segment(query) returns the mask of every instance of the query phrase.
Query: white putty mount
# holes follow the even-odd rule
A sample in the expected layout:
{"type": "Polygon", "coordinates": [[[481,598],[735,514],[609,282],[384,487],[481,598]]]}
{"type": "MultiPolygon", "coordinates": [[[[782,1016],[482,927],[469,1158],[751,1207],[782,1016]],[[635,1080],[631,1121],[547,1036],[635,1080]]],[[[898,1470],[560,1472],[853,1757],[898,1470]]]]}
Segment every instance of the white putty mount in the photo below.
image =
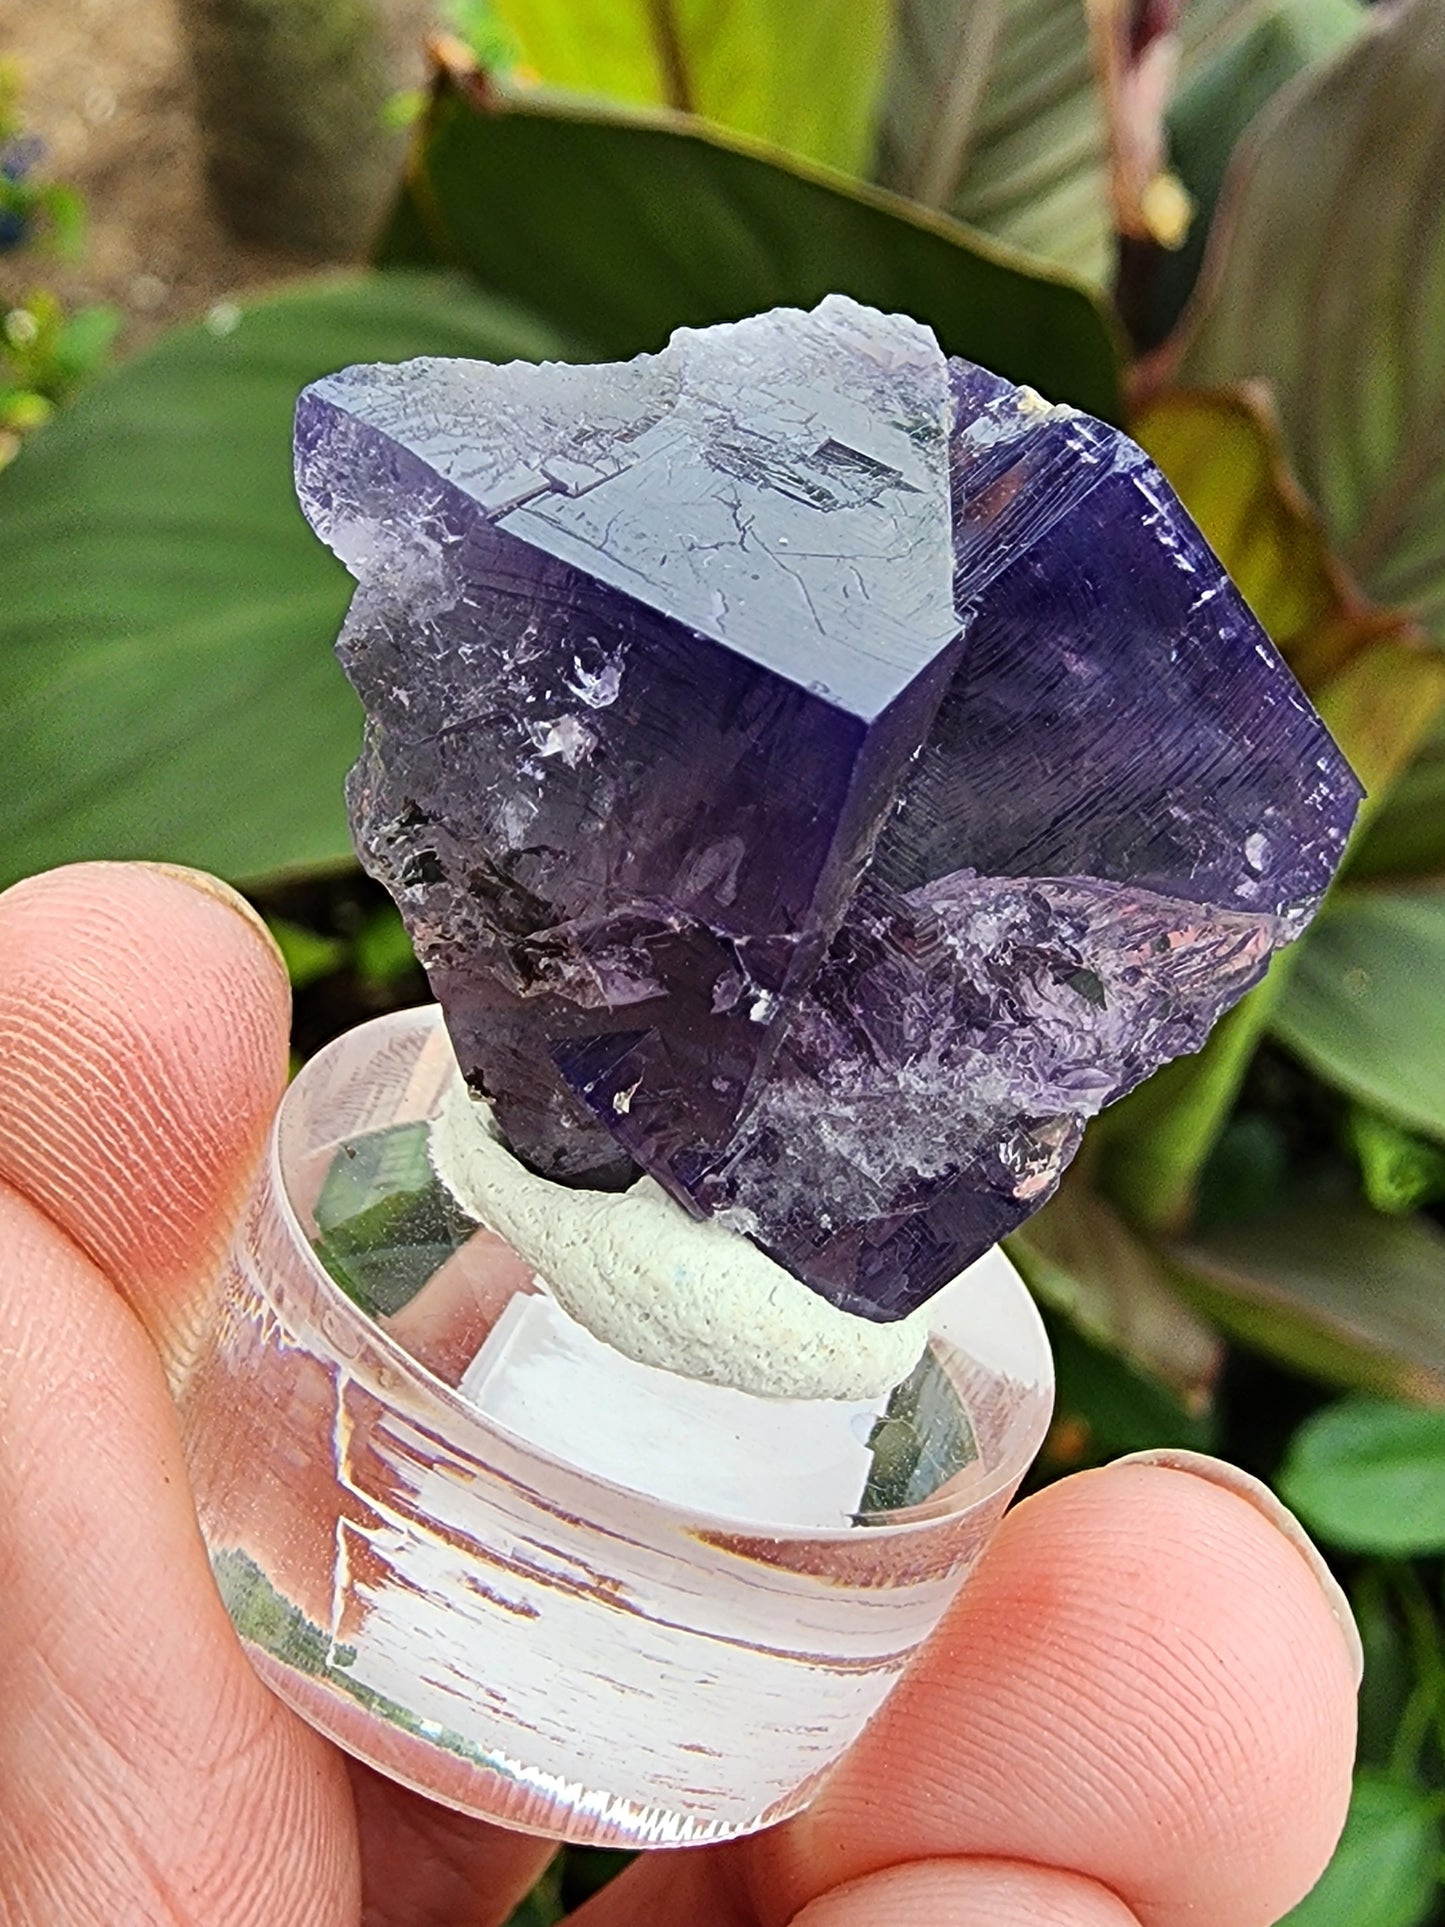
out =
{"type": "Polygon", "coordinates": [[[538,1176],[519,1163],[499,1139],[489,1108],[457,1083],[432,1127],[430,1156],[435,1174],[468,1213],[512,1245],[576,1322],[627,1358],[695,1379],[771,1398],[858,1400],[883,1395],[908,1376],[926,1348],[929,1326],[926,1306],[900,1322],[878,1323],[841,1311],[797,1280],[736,1231],[689,1216],[648,1176],[620,1194],[567,1188],[538,1176]]]}

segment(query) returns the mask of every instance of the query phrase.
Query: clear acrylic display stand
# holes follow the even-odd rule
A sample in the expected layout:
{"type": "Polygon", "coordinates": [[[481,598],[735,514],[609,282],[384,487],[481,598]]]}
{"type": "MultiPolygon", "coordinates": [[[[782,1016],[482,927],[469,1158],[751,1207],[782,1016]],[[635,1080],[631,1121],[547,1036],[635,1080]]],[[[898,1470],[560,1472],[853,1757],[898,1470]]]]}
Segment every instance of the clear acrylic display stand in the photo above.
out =
{"type": "Polygon", "coordinates": [[[519,1828],[567,1840],[637,1847],[717,1840],[763,1827],[797,1810],[882,1701],[981,1553],[1040,1443],[1050,1415],[1053,1376],[1043,1329],[1019,1277],[992,1251],[932,1301],[930,1347],[908,1380],[879,1401],[771,1400],[693,1381],[624,1358],[573,1324],[518,1255],[468,1214],[434,1177],[427,1134],[459,1076],[438,1011],[386,1016],[344,1036],[306,1066],[287,1095],[226,1268],[214,1331],[180,1398],[184,1438],[201,1524],[226,1604],[257,1667],[284,1701],[349,1752],[438,1801],[519,1828]]]}

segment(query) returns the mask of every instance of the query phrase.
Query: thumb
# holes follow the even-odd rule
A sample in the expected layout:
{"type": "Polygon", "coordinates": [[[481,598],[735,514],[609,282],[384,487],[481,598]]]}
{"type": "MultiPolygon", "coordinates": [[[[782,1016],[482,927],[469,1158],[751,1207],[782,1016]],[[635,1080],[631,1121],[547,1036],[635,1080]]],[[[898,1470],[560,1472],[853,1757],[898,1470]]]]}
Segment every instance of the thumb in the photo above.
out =
{"type": "Polygon", "coordinates": [[[0,897],[0,1179],[32,1202],[110,1277],[146,1327],[174,1386],[186,1370],[213,1283],[285,1079],[289,992],[281,959],[259,917],[226,886],[196,872],[148,865],[87,863],[28,879],[0,897]]]}
{"type": "Polygon", "coordinates": [[[284,1074],[285,981],[268,941],[217,885],[139,867],[87,865],[37,878],[0,897],[0,1704],[0,1922],[191,1920],[288,1927],[355,1920],[359,1909],[354,1816],[342,1761],[276,1702],[250,1667],[213,1585],[188,1493],[174,1417],[154,1351],[128,1304],[181,1373],[284,1074]]]}

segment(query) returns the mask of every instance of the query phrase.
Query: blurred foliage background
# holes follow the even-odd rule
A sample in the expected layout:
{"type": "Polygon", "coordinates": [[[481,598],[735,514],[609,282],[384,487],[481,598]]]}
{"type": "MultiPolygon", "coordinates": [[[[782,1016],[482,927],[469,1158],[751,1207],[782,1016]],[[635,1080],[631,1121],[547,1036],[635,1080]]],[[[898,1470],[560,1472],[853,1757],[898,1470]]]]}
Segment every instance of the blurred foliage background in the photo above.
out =
{"type": "MultiPolygon", "coordinates": [[[[1336,1862],[1291,1920],[1307,1927],[1408,1927],[1441,1920],[1445,1752],[1445,428],[1445,8],[1436,0],[1165,0],[457,0],[443,21],[417,0],[145,0],[149,59],[188,61],[135,85],[129,121],[103,68],[66,105],[63,61],[46,67],[51,156],[29,124],[23,59],[0,88],[0,882],[76,857],[145,855],[208,866],[243,885],[271,921],[293,974],[301,1055],[362,1016],[426,994],[394,912],[353,867],[340,796],[360,717],[330,651],[349,583],[304,527],[290,495],[290,409],[304,381],[347,362],[425,353],[610,359],[661,346],[670,331],[841,291],[930,322],[946,348],[1129,427],[1165,468],[1370,788],[1345,869],[1318,922],[1193,1058],[1174,1064],[1096,1122],[1062,1190],[1011,1244],[1049,1318],[1060,1369],[1060,1407],[1038,1479],[1154,1444],[1216,1448],[1271,1479],[1330,1550],[1357,1607],[1368,1653],[1356,1799],[1336,1862]],[[111,167],[91,171],[96,244],[62,168],[76,118],[106,132],[111,167]],[[131,195],[162,274],[115,247],[110,194],[131,195]]],[[[542,1927],[613,1870],[614,1855],[565,1854],[517,1919],[542,1927]]],[[[84,44],[96,0],[64,0],[50,26],[84,44]]],[[[7,44],[45,64],[33,13],[5,22],[7,44]]]]}

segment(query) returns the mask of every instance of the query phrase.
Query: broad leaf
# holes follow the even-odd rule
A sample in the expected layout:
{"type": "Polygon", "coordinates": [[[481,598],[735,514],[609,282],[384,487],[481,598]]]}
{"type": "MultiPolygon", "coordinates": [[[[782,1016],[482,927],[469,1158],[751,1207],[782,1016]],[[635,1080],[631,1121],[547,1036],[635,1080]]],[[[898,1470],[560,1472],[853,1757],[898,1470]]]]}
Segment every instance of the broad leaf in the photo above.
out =
{"type": "Polygon", "coordinates": [[[832,290],[930,322],[945,348],[1095,414],[1118,418],[1116,349],[1109,323],[1086,291],[955,225],[685,117],[572,111],[540,100],[495,100],[464,73],[441,71],[411,160],[406,192],[382,251],[390,263],[464,266],[483,286],[522,303],[611,359],[660,348],[676,325],[702,326],[780,305],[811,306],[832,290]]]}
{"type": "Polygon", "coordinates": [[[638,105],[664,105],[687,111],[828,165],[859,173],[868,161],[889,36],[891,0],[664,0],[495,0],[497,14],[510,29],[525,69],[550,86],[638,105]]]}
{"type": "Polygon", "coordinates": [[[1094,82],[1085,7],[1075,0],[902,0],[879,146],[879,177],[891,186],[1103,286],[1115,267],[1104,171],[1104,117],[1094,82]]]}
{"type": "Polygon", "coordinates": [[[1181,371],[1190,382],[1262,377],[1273,387],[1294,464],[1342,559],[1377,601],[1412,608],[1437,639],[1445,642],[1445,196],[1440,193],[1440,155],[1445,149],[1445,11],[1436,0],[1408,0],[1401,6],[1376,9],[1360,37],[1309,86],[1283,94],[1260,121],[1226,193],[1216,273],[1187,329],[1181,371]]]}
{"type": "Polygon", "coordinates": [[[1105,139],[1083,0],[900,0],[896,48],[886,96],[878,163],[879,177],[889,185],[1102,285],[1112,272],[1112,247],[1104,170],[1105,139]]]}
{"type": "MultiPolygon", "coordinates": [[[[877,172],[886,184],[1102,285],[1114,274],[1114,250],[1107,171],[1109,132],[1098,86],[1085,0],[899,0],[898,26],[883,113],[877,172]]],[[[1202,73],[1259,24],[1317,0],[1188,0],[1180,19],[1180,54],[1183,79],[1202,73]]]]}
{"type": "Polygon", "coordinates": [[[1155,1232],[1175,1232],[1190,1222],[1202,1173],[1237,1099],[1289,965],[1289,952],[1275,957],[1264,980],[1222,1018],[1199,1053],[1168,1063],[1091,1126],[1091,1139],[1100,1151],[1103,1186],[1134,1224],[1155,1232]]]}
{"type": "Polygon", "coordinates": [[[457,283],[417,276],[333,279],[259,302],[215,326],[181,330],[97,385],[46,429],[0,479],[0,881],[82,856],[148,856],[188,862],[240,877],[339,860],[350,851],[340,786],[359,741],[360,712],[330,651],[349,593],[349,579],[307,530],[291,495],[290,428],[297,390],[310,378],[352,361],[429,353],[527,357],[565,351],[561,337],[457,283]]]}
{"type": "Polygon", "coordinates": [[[1070,1471],[1126,1453],[1168,1446],[1208,1451],[1217,1443],[1212,1412],[1200,1408],[1196,1396],[1190,1408],[1153,1376],[1107,1346],[1088,1339],[1068,1315],[1056,1312],[1044,1300],[1041,1306],[1055,1365],[1056,1391],[1054,1421],[1044,1449],[1045,1463],[1052,1472],[1070,1471]]]}
{"type": "Polygon", "coordinates": [[[1445,1134],[1445,888],[1415,891],[1341,891],[1303,945],[1287,991],[1275,1005],[1271,1022],[1278,1036],[1331,1083],[1400,1122],[1440,1139],[1445,1134]]]}
{"type": "Polygon", "coordinates": [[[1441,878],[1445,868],[1445,742],[1440,727],[1445,695],[1445,653],[1431,646],[1421,647],[1413,637],[1386,635],[1347,664],[1317,697],[1324,718],[1346,751],[1367,792],[1343,871],[1350,880],[1402,874],[1441,878]]]}
{"type": "Polygon", "coordinates": [[[1170,160],[1194,207],[1194,219],[1183,247],[1156,260],[1150,304],[1150,340],[1158,340],[1172,327],[1196,281],[1230,161],[1246,129],[1279,89],[1310,65],[1326,58],[1351,41],[1368,16],[1360,0],[1288,0],[1267,10],[1216,59],[1197,65],[1176,93],[1167,113],[1170,160]]]}
{"type": "Polygon", "coordinates": [[[1433,1916],[1442,1843],[1437,1803],[1423,1788],[1370,1773],[1358,1774],[1344,1833],[1329,1868],[1310,1895],[1286,1916],[1280,1927],[1419,1927],[1433,1916]]]}
{"type": "Polygon", "coordinates": [[[293,991],[300,991],[343,967],[348,957],[348,946],[342,938],[322,934],[283,917],[267,916],[267,926],[281,953],[293,991]]]}
{"type": "MultiPolygon", "coordinates": [[[[1357,1760],[1360,1767],[1388,1768],[1394,1756],[1402,1722],[1419,1678],[1418,1656],[1407,1633],[1399,1603],[1401,1568],[1390,1562],[1374,1560],[1363,1562],[1350,1589],[1350,1603],[1360,1632],[1364,1655],[1364,1674],[1359,1694],[1357,1760]]],[[[1419,1580],[1412,1569],[1402,1585],[1411,1594],[1419,1580]]]]}
{"type": "Polygon", "coordinates": [[[1090,1340],[1129,1361],[1132,1366],[1165,1385],[1196,1416],[1206,1408],[1220,1361],[1220,1347],[1215,1333],[1183,1303],[1170,1284],[1167,1267],[1152,1248],[1133,1233],[1104,1200],[1089,1189],[1086,1171],[1075,1167],[1051,1201],[1008,1240],[1008,1252],[1040,1299],[1067,1316],[1090,1340]]]}
{"type": "MultiPolygon", "coordinates": [[[[559,1882],[555,1872],[550,1868],[543,1880],[518,1906],[508,1918],[505,1927],[555,1927],[565,1918],[558,1892],[559,1882]]],[[[553,1868],[560,1864],[554,1861],[553,1868]]]]}
{"type": "Polygon", "coordinates": [[[1326,1408],[1307,1421],[1294,1437],[1279,1479],[1281,1494],[1315,1533],[1346,1550],[1397,1556],[1445,1553],[1445,1411],[1376,1399],[1352,1398],[1326,1408]]]}
{"type": "Polygon", "coordinates": [[[1384,808],[1417,748],[1435,725],[1445,701],[1445,653],[1420,643],[1416,636],[1386,634],[1356,654],[1313,695],[1321,715],[1367,791],[1355,826],[1355,842],[1368,840],[1377,812],[1384,808]]]}
{"type": "Polygon", "coordinates": [[[1357,1205],[1311,1206],[1250,1223],[1236,1224],[1170,1249],[1174,1276],[1191,1297],[1234,1336],[1273,1353],[1311,1375],[1341,1385],[1445,1403],[1445,1237],[1428,1219],[1383,1218],[1357,1205]]]}
{"type": "Polygon", "coordinates": [[[1217,1138],[1200,1176],[1191,1216],[1191,1235],[1206,1236],[1223,1227],[1264,1217],[1283,1208],[1291,1197],[1291,1145],[1283,1115],[1245,1107],[1233,1113],[1217,1138]]]}
{"type": "Polygon", "coordinates": [[[1445,882],[1445,728],[1436,723],[1415,757],[1385,797],[1351,859],[1351,875],[1355,878],[1435,877],[1445,882]]]}

